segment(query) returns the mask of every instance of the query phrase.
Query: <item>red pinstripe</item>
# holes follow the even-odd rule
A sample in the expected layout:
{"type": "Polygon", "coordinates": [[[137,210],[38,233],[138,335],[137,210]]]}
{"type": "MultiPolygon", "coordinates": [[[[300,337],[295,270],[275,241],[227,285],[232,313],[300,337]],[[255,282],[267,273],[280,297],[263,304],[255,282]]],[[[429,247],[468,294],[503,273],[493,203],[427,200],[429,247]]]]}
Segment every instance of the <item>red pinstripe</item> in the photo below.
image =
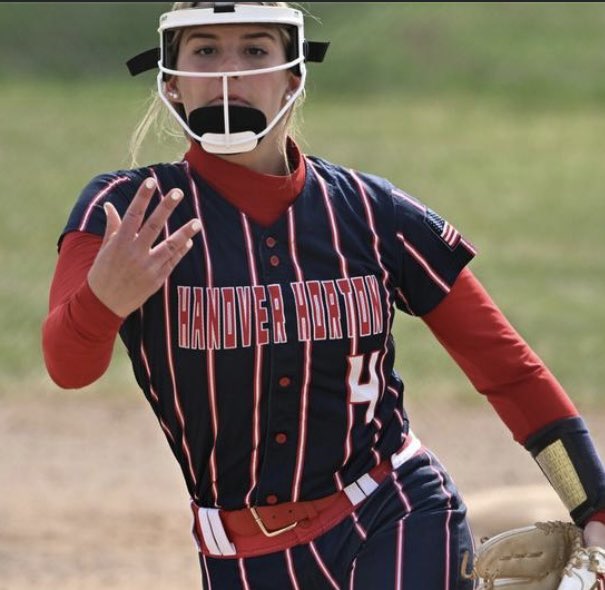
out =
{"type": "MultiPolygon", "coordinates": [[[[385,294],[387,298],[386,313],[387,314],[386,327],[384,331],[384,339],[383,348],[378,365],[380,369],[378,372],[379,381],[381,385],[379,402],[383,398],[385,385],[387,381],[384,372],[384,363],[388,350],[388,336],[390,331],[391,321],[391,312],[392,304],[391,295],[388,287],[389,275],[382,261],[380,254],[380,239],[376,227],[374,217],[368,197],[364,186],[361,180],[354,171],[350,171],[354,179],[362,199],[364,206],[367,220],[373,236],[373,247],[376,261],[382,272],[382,283],[385,294]]],[[[374,449],[374,453],[378,465],[380,461],[380,456],[374,449]]]]}
{"type": "MultiPolygon", "coordinates": [[[[152,397],[156,403],[159,403],[159,398],[153,386],[151,378],[151,372],[148,360],[143,343],[143,340],[141,340],[140,352],[143,363],[145,367],[146,374],[148,379],[150,391],[152,397]]],[[[164,421],[160,416],[159,421],[161,427],[174,445],[175,439],[173,435],[164,421]]],[[[140,308],[141,324],[143,323],[143,308],[140,308]]]]}
{"type": "Polygon", "coordinates": [[[334,246],[339,258],[341,270],[341,276],[345,278],[349,276],[348,269],[348,264],[346,258],[343,256],[340,244],[340,240],[335,217],[332,205],[329,199],[327,187],[325,181],[318,172],[314,164],[310,160],[306,159],[306,160],[319,182],[323,198],[332,232],[334,246]]]}
{"type": "Polygon", "coordinates": [[[203,566],[208,584],[208,588],[204,590],[212,590],[212,586],[208,568],[206,558],[206,556],[202,554],[202,560],[203,566]]]}
{"type": "MultiPolygon", "coordinates": [[[[296,464],[292,489],[292,501],[298,501],[300,493],[300,488],[305,457],[305,453],[307,432],[307,419],[309,386],[311,370],[311,355],[312,349],[311,340],[305,342],[304,355],[303,380],[301,391],[298,446],[296,464]]],[[[294,265],[297,281],[304,282],[304,277],[300,265],[297,252],[295,224],[293,208],[288,209],[288,218],[289,244],[291,257],[294,265]]]]}
{"type": "Polygon", "coordinates": [[[355,529],[356,529],[361,539],[365,541],[367,537],[367,534],[364,528],[363,528],[359,522],[358,517],[355,511],[351,513],[351,517],[354,522],[355,529]]]}
{"type": "MultiPolygon", "coordinates": [[[[245,499],[245,504],[250,505],[252,492],[257,484],[258,456],[258,451],[260,444],[260,402],[262,387],[262,362],[263,348],[260,346],[254,346],[254,401],[253,422],[252,426],[253,430],[253,436],[252,455],[250,465],[250,475],[251,485],[245,499]]],[[[258,277],[253,254],[254,249],[249,222],[242,212],[241,217],[246,243],[246,247],[252,285],[255,286],[258,284],[258,277]]]]}
{"type": "Polygon", "coordinates": [[[389,385],[388,387],[387,385],[387,390],[391,393],[396,397],[398,397],[398,393],[396,389],[393,386],[389,385]]]}
{"type": "Polygon", "coordinates": [[[396,561],[395,584],[395,590],[402,590],[402,576],[404,561],[403,553],[404,541],[404,521],[400,520],[398,523],[397,534],[396,561]]]}
{"type": "Polygon", "coordinates": [[[238,564],[240,575],[240,577],[244,590],[250,590],[250,587],[247,578],[245,570],[244,561],[245,560],[241,558],[239,559],[238,560],[238,564]]]}
{"type": "Polygon", "coordinates": [[[414,207],[424,213],[426,212],[426,207],[419,203],[408,195],[399,190],[395,189],[391,193],[401,198],[414,207]]]}
{"type": "MultiPolygon", "coordinates": [[[[325,206],[332,234],[334,246],[339,258],[341,274],[341,278],[349,278],[348,263],[341,250],[339,234],[334,211],[328,195],[328,191],[325,181],[318,172],[311,160],[307,160],[308,163],[318,180],[325,206]]],[[[352,451],[352,446],[351,433],[354,415],[353,410],[353,404],[347,403],[347,433],[345,439],[345,444],[344,455],[342,461],[342,465],[346,464],[350,458],[352,451]]],[[[354,333],[351,341],[350,356],[357,355],[358,339],[357,320],[355,308],[351,307],[355,319],[352,318],[354,329],[354,333]]],[[[340,479],[337,472],[334,477],[340,479]]]]}
{"type": "Polygon", "coordinates": [[[404,305],[410,314],[410,315],[414,316],[415,314],[411,308],[408,301],[403,292],[400,288],[396,288],[395,291],[397,295],[400,300],[404,305]]]}
{"type": "Polygon", "coordinates": [[[446,545],[445,567],[445,579],[444,590],[448,590],[450,587],[450,563],[451,559],[450,552],[450,522],[452,513],[451,506],[451,494],[446,489],[444,480],[442,475],[433,465],[432,457],[427,453],[425,453],[429,460],[430,467],[438,476],[443,494],[448,498],[448,507],[445,525],[445,541],[446,545]]]}
{"type": "Polygon", "coordinates": [[[419,252],[407,241],[401,233],[397,233],[397,237],[402,243],[404,247],[416,260],[433,280],[445,293],[449,293],[450,288],[419,252]]]}
{"type": "MultiPolygon", "coordinates": [[[[176,380],[173,357],[171,332],[170,325],[169,289],[170,283],[170,276],[165,281],[163,289],[164,311],[164,318],[166,338],[166,346],[167,360],[170,376],[176,413],[178,418],[181,429],[181,447],[186,457],[188,470],[194,487],[197,487],[197,480],[192,461],[191,454],[186,437],[185,421],[180,402],[176,380]]],[[[164,237],[167,239],[170,235],[170,229],[167,221],[164,227],[164,237]]],[[[152,174],[156,182],[160,194],[162,194],[162,190],[157,176],[152,169],[152,174]]]]}
{"type": "MultiPolygon", "coordinates": [[[[214,354],[214,350],[210,348],[206,352],[206,359],[208,378],[208,394],[213,432],[213,444],[209,459],[211,480],[211,487],[214,497],[215,506],[218,506],[217,468],[216,457],[216,443],[218,431],[218,414],[216,400],[216,392],[214,354]]],[[[194,205],[197,217],[201,225],[200,233],[203,244],[203,249],[206,266],[206,286],[210,289],[213,285],[213,280],[212,265],[207,245],[207,237],[205,225],[201,212],[201,201],[194,181],[187,163],[185,163],[185,167],[194,199],[194,205]]]]}
{"type": "Polygon", "coordinates": [[[296,577],[294,569],[293,562],[290,548],[285,551],[286,557],[287,567],[290,579],[292,583],[294,590],[300,590],[296,577]]]}
{"type": "Polygon", "coordinates": [[[312,540],[309,544],[309,546],[314,557],[323,574],[334,589],[335,590],[341,590],[337,583],[333,578],[320,556],[312,540]]]}
{"type": "Polygon", "coordinates": [[[399,497],[407,512],[411,512],[411,504],[402,487],[396,478],[396,473],[393,471],[391,474],[391,479],[392,479],[398,493],[399,497]]]}
{"type": "Polygon", "coordinates": [[[477,250],[466,240],[463,238],[462,238],[460,243],[470,252],[474,255],[476,255],[477,254],[477,250]]]}
{"type": "Polygon", "coordinates": [[[404,421],[403,416],[402,416],[400,411],[396,408],[395,410],[394,408],[394,413],[398,420],[401,424],[403,427],[404,421]]]}
{"type": "Polygon", "coordinates": [[[334,478],[336,486],[339,491],[342,491],[344,487],[340,474],[338,472],[334,474],[334,478]]]}
{"type": "Polygon", "coordinates": [[[381,462],[381,458],[379,453],[378,452],[374,447],[372,450],[372,452],[376,465],[377,465],[381,462]]]}
{"type": "Polygon", "coordinates": [[[354,586],[355,570],[357,562],[357,557],[352,563],[351,570],[349,588],[349,590],[354,590],[354,586]]]}
{"type": "Polygon", "coordinates": [[[98,202],[116,186],[131,179],[127,177],[119,177],[114,180],[102,190],[92,199],[78,228],[79,231],[84,231],[94,208],[98,202]]]}

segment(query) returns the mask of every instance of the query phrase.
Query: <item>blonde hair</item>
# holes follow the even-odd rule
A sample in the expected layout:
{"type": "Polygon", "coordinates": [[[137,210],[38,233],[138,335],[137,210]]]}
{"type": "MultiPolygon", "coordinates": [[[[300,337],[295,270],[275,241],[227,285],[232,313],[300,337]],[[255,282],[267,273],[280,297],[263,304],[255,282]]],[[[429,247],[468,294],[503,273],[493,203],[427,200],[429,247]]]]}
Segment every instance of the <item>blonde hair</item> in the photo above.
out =
{"type": "MultiPolygon", "coordinates": [[[[183,138],[183,131],[174,118],[165,107],[155,88],[151,94],[145,114],[137,125],[131,137],[129,148],[132,166],[137,166],[137,157],[144,142],[151,129],[154,129],[158,138],[183,138]]],[[[301,118],[300,107],[304,101],[305,93],[303,92],[291,110],[286,114],[285,123],[286,133],[294,137],[298,134],[298,129],[301,118]]],[[[210,2],[176,2],[171,7],[171,11],[193,8],[205,8],[212,7],[214,3],[210,2]]],[[[291,35],[285,27],[278,27],[285,49],[291,41],[291,35]]],[[[256,2],[260,5],[286,8],[291,5],[286,2],[256,2]]],[[[178,30],[169,43],[177,49],[182,35],[182,30],[178,30]]]]}

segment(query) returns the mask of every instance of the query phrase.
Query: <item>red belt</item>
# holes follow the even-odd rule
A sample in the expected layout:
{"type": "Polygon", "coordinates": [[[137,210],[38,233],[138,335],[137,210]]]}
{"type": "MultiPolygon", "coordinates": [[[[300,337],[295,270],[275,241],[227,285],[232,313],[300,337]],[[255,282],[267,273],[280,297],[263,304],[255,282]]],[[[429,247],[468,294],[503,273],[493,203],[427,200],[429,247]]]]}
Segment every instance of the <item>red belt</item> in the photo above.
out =
{"type": "Polygon", "coordinates": [[[355,507],[368,497],[390,473],[417,453],[421,447],[420,441],[410,431],[402,446],[391,458],[384,461],[341,491],[316,500],[282,503],[271,506],[253,507],[229,511],[218,509],[200,507],[192,501],[191,505],[194,516],[194,536],[202,553],[214,557],[249,557],[282,550],[311,541],[332,528],[354,511],[355,507]]]}
{"type": "MultiPolygon", "coordinates": [[[[254,507],[231,511],[221,511],[221,519],[227,531],[237,535],[252,535],[261,532],[267,536],[274,536],[291,529],[303,521],[312,520],[339,501],[343,502],[347,497],[343,491],[338,491],[328,496],[315,500],[283,503],[270,506],[254,507]]],[[[368,473],[378,485],[393,469],[389,461],[384,461],[368,473]]]]}
{"type": "Polygon", "coordinates": [[[254,507],[231,511],[220,511],[221,519],[228,533],[239,535],[252,535],[261,532],[267,536],[275,536],[292,528],[302,521],[312,519],[335,503],[342,493],[338,492],[317,500],[294,502],[288,502],[271,506],[254,507]]]}
{"type": "MultiPolygon", "coordinates": [[[[308,542],[330,529],[352,513],[358,502],[353,503],[343,490],[316,500],[283,503],[272,506],[251,507],[238,510],[211,510],[200,508],[192,502],[195,523],[194,532],[199,548],[204,554],[216,557],[247,557],[284,549],[302,543],[308,542]],[[217,522],[217,514],[221,522],[217,522]]],[[[390,460],[385,460],[367,474],[377,486],[394,470],[390,460]]]]}

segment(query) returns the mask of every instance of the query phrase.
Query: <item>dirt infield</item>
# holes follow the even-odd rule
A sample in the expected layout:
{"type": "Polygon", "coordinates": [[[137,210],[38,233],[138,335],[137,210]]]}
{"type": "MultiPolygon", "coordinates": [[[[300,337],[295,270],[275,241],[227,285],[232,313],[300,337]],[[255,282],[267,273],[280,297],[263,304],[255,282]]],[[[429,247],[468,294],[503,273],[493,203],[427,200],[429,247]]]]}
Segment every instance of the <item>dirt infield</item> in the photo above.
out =
{"type": "MultiPolygon", "coordinates": [[[[52,392],[22,400],[11,397],[0,400],[0,590],[101,590],[182,590],[199,588],[197,559],[190,533],[188,498],[178,467],[146,402],[133,396],[123,400],[80,394],[52,392]]],[[[567,516],[528,454],[512,441],[497,417],[484,405],[461,408],[453,406],[433,412],[428,405],[411,405],[410,411],[417,435],[432,448],[449,468],[470,506],[471,520],[478,538],[503,529],[545,519],[567,516]]],[[[585,415],[595,434],[603,415],[585,415]]],[[[596,440],[601,451],[605,446],[604,436],[596,440]]]]}

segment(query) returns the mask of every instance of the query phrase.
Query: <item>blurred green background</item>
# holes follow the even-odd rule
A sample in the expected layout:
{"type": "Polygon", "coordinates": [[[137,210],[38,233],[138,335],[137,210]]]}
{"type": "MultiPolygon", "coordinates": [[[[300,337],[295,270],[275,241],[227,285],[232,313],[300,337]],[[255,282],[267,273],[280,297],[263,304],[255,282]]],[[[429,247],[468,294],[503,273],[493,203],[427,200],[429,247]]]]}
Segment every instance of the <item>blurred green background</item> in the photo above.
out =
{"type": "MultiPolygon", "coordinates": [[[[512,322],[539,353],[574,398],[584,405],[600,404],[605,376],[605,34],[605,3],[312,3],[302,3],[317,18],[308,20],[308,38],[333,41],[324,65],[311,64],[301,140],[304,150],[362,170],[385,176],[444,215],[474,243],[481,253],[472,267],[512,322]]],[[[167,3],[0,3],[0,395],[35,395],[54,388],[44,371],[40,348],[40,326],[46,312],[48,290],[56,259],[55,242],[82,187],[96,174],[129,165],[128,139],[148,103],[155,79],[151,72],[131,80],[123,63],[134,54],[156,44],[157,17],[171,6],[167,3]]],[[[396,324],[399,369],[408,383],[408,394],[432,402],[438,397],[453,397],[469,401],[479,399],[461,373],[419,321],[400,316],[396,324]]],[[[115,361],[105,377],[89,389],[121,395],[136,391],[121,344],[117,344],[115,361]]],[[[139,161],[173,160],[182,156],[183,144],[148,139],[139,161]]]]}

